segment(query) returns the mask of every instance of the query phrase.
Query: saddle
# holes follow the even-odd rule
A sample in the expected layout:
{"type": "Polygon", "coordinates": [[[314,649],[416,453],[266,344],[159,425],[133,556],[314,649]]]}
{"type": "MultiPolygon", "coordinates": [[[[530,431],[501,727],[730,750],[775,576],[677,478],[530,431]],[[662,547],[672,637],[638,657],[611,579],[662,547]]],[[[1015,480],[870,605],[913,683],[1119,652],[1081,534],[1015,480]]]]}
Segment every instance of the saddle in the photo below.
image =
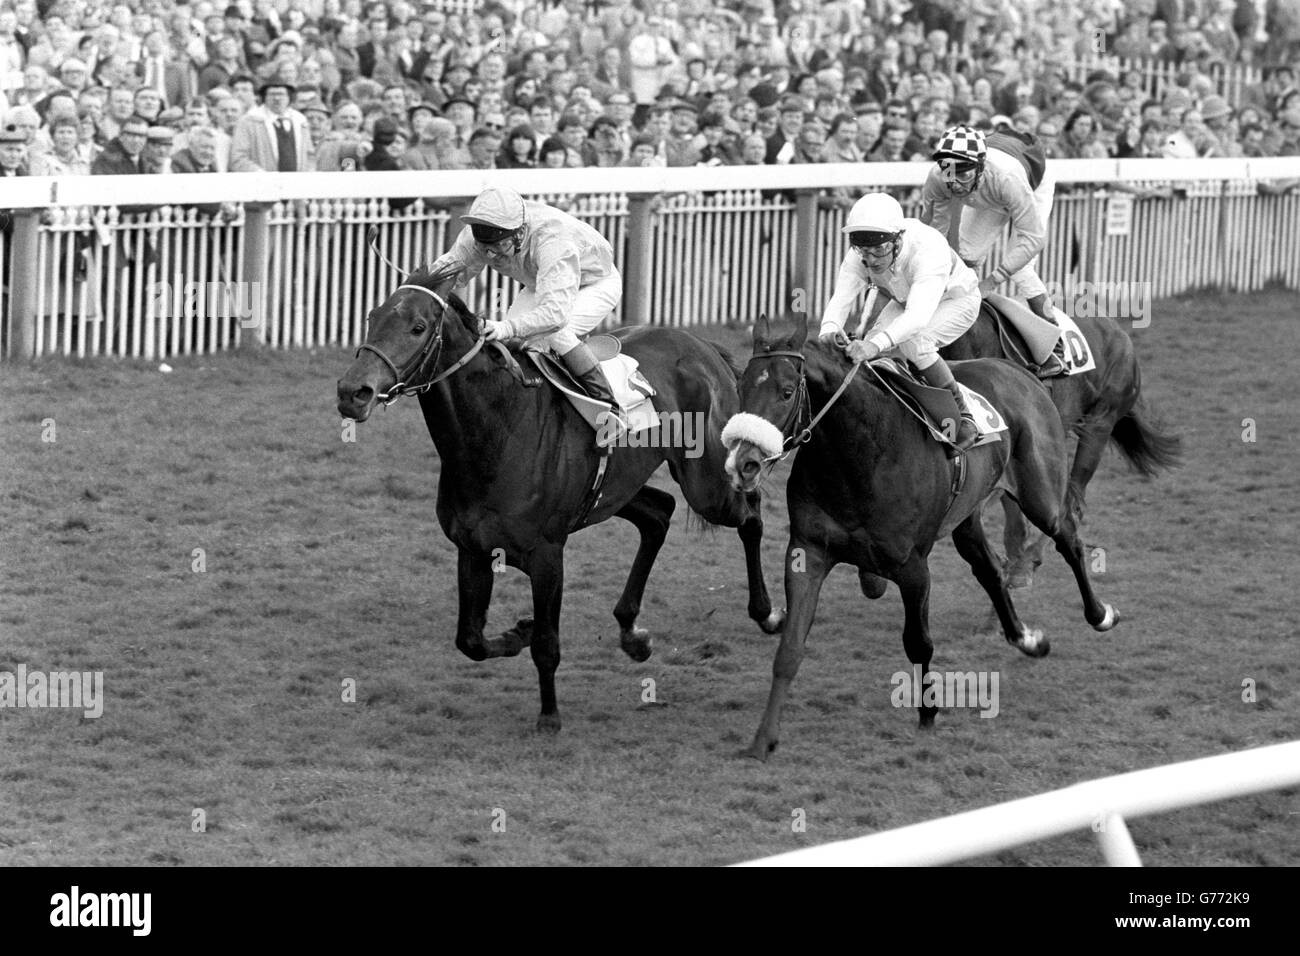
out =
{"type": "MultiPolygon", "coordinates": [[[[955,432],[951,424],[958,420],[960,412],[951,392],[945,388],[936,388],[923,383],[909,365],[892,358],[879,358],[869,363],[871,369],[890,393],[914,415],[921,420],[935,440],[947,445],[952,445],[955,432]]],[[[1001,433],[1008,429],[1004,419],[985,398],[959,382],[980,434],[971,448],[1001,440],[1001,433]]]]}
{"type": "MultiPolygon", "coordinates": [[[[651,399],[657,393],[639,370],[639,364],[635,358],[622,352],[620,340],[611,335],[599,334],[587,338],[586,343],[598,361],[625,416],[628,427],[625,434],[634,434],[658,424],[658,415],[651,399]]],[[[598,433],[598,444],[608,444],[624,435],[607,431],[605,416],[609,410],[605,404],[590,398],[568,371],[561,360],[548,350],[525,348],[524,352],[534,367],[535,374],[522,370],[516,377],[527,387],[538,387],[545,381],[562,393],[590,426],[598,433]]]]}
{"type": "Polygon", "coordinates": [[[981,313],[987,316],[997,330],[1003,353],[1006,357],[1032,370],[1043,364],[1051,355],[1059,340],[1064,342],[1062,362],[1063,370],[1058,377],[1071,376],[1096,368],[1095,358],[1076,322],[1062,311],[1054,308],[1058,324],[1054,326],[1019,301],[993,292],[981,301],[981,313]]]}

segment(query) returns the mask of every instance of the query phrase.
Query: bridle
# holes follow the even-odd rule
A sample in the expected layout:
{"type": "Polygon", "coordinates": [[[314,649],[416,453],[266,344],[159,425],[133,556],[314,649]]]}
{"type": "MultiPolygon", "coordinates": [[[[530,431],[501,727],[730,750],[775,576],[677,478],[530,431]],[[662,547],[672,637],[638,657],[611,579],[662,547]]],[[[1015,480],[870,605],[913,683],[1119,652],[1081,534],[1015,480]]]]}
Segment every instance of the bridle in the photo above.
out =
{"type": "Polygon", "coordinates": [[[451,306],[442,296],[427,287],[411,284],[401,284],[396,291],[404,289],[416,290],[432,297],[442,309],[442,314],[431,324],[435,330],[428,339],[404,372],[379,348],[368,343],[362,344],[353,357],[359,357],[364,350],[375,354],[394,375],[395,383],[386,393],[379,394],[377,398],[386,407],[404,395],[419,395],[456,372],[470,361],[484,346],[487,338],[481,333],[474,344],[461,359],[437,375],[419,384],[408,384],[408,380],[417,381],[436,365],[443,347],[443,324],[451,306]]]}
{"type": "Polygon", "coordinates": [[[781,426],[781,432],[784,437],[782,451],[762,459],[764,466],[786,459],[800,445],[809,441],[815,427],[846,390],[862,363],[855,363],[832,396],[816,414],[812,413],[805,371],[806,356],[800,351],[788,350],[772,350],[752,357],[751,362],[771,358],[786,358],[792,360],[799,375],[799,381],[794,398],[794,405],[781,426]],[[808,418],[807,424],[801,428],[799,423],[808,418]]]}

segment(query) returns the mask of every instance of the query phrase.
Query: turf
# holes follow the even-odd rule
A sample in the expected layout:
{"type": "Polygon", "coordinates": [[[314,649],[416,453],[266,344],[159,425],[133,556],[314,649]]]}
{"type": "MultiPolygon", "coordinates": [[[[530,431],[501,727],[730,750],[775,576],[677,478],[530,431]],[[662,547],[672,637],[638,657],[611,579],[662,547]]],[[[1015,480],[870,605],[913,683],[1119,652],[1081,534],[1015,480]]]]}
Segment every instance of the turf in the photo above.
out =
{"type": "MultiPolygon", "coordinates": [[[[654,657],[638,666],[621,654],[611,612],[636,543],[632,527],[616,520],[575,535],[569,546],[559,691],[564,730],[557,738],[536,735],[537,676],[528,655],[476,665],[453,648],[455,555],[432,514],[439,463],[412,400],[379,412],[348,441],[335,408],[334,383],[350,359],[344,350],[242,352],[171,360],[171,374],[148,362],[48,360],[4,367],[8,411],[1,421],[0,669],[103,671],[106,704],[98,720],[70,710],[0,709],[0,864],[713,864],[733,862],[943,816],[1125,771],[1292,739],[1300,710],[1295,578],[1300,562],[1300,470],[1290,358],[1295,349],[1300,296],[1277,290],[1251,296],[1205,294],[1157,303],[1151,327],[1135,332],[1147,393],[1187,445],[1185,466],[1153,481],[1136,478],[1110,453],[1090,490],[1086,545],[1106,550],[1098,592],[1126,615],[1117,630],[1097,635],[1086,626],[1066,565],[1050,553],[1032,592],[1016,592],[1023,617],[1053,638],[1051,656],[1030,661],[1000,640],[974,634],[988,603],[949,542],[932,556],[935,668],[999,672],[1000,714],[984,720],[973,710],[942,712],[935,733],[919,733],[914,711],[892,707],[890,675],[905,669],[898,590],[868,603],[847,567],[831,575],[783,724],[782,746],[766,766],[736,757],[762,714],[775,644],[745,618],[743,559],[734,533],[687,530],[683,505],[652,576],[640,622],[656,636],[654,657]]],[[[1293,790],[1128,821],[1146,864],[1228,865],[1289,864],[1300,858],[1293,790]]],[[[1094,835],[1082,831],[979,861],[1046,865],[1100,862],[1094,835]]],[[[767,487],[765,565],[777,600],[786,530],[782,468],[767,487]]],[[[499,579],[489,629],[499,632],[528,611],[526,579],[512,570],[499,579]]],[[[715,327],[700,333],[745,351],[742,331],[715,327]]]]}

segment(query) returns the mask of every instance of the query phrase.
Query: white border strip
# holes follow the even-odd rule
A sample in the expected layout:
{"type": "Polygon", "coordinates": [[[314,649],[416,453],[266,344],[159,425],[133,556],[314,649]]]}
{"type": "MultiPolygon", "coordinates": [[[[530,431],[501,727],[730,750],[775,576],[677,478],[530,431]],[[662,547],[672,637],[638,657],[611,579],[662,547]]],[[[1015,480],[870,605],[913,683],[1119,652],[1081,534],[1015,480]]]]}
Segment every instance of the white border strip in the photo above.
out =
{"type": "MultiPolygon", "coordinates": [[[[920,186],[929,172],[930,163],[856,163],[666,168],[588,168],[549,170],[476,170],[371,172],[229,173],[225,174],[0,178],[0,208],[230,202],[271,202],[320,199],[426,197],[445,199],[470,198],[490,185],[511,187],[525,194],[662,193],[748,189],[821,189],[842,186],[920,186]]],[[[1300,178],[1300,156],[1258,159],[1118,160],[1051,160],[1051,169],[1057,183],[1086,183],[1300,178]]]]}
{"type": "Polygon", "coordinates": [[[1104,820],[1166,812],[1205,803],[1300,785],[1300,740],[1129,773],[1079,784],[1052,792],[868,836],[791,852],[737,865],[744,866],[915,866],[940,865],[999,852],[1013,847],[1083,829],[1097,828],[1105,846],[1104,820]]]}

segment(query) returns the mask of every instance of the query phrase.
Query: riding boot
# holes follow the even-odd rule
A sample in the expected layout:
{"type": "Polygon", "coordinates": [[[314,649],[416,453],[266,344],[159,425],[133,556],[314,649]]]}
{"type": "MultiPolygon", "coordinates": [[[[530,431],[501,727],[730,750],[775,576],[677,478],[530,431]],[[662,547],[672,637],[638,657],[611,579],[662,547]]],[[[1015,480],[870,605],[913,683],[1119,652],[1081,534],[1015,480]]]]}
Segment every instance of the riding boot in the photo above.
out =
{"type": "Polygon", "coordinates": [[[960,414],[960,418],[954,447],[949,452],[949,457],[955,457],[969,449],[980,436],[972,414],[966,402],[965,397],[946,362],[940,358],[931,365],[920,371],[920,375],[927,385],[937,388],[946,388],[953,395],[960,414]]]}
{"type": "Polygon", "coordinates": [[[601,367],[585,342],[578,345],[561,356],[564,365],[591,399],[609,404],[616,417],[623,419],[623,412],[615,398],[608,380],[601,367]]]}
{"type": "MultiPolygon", "coordinates": [[[[1063,351],[1063,341],[1059,337],[1052,354],[1040,365],[1037,371],[1038,377],[1043,378],[1053,377],[1064,372],[1063,351]]],[[[1045,292],[1028,298],[1027,302],[1032,311],[1037,315],[1057,326],[1060,326],[1045,292]]]]}

